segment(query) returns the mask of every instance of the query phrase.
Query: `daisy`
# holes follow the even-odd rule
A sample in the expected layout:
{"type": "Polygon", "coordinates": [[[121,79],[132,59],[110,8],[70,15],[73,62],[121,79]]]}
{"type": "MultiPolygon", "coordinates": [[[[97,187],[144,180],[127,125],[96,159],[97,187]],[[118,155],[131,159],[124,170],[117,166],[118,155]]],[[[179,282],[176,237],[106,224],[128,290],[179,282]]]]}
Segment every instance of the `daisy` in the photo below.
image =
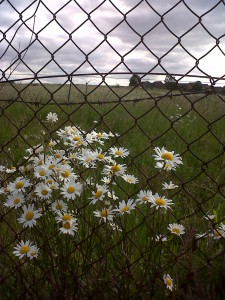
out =
{"type": "Polygon", "coordinates": [[[72,167],[67,164],[65,165],[64,165],[60,168],[59,173],[59,179],[62,181],[68,181],[75,180],[77,179],[77,175],[72,171],[74,171],[72,167]]]}
{"type": "Polygon", "coordinates": [[[142,204],[146,204],[147,202],[151,202],[154,198],[151,191],[149,190],[141,190],[137,195],[138,198],[136,200],[137,203],[142,204]]]}
{"type": "Polygon", "coordinates": [[[93,152],[89,150],[84,150],[82,154],[77,156],[77,158],[81,163],[81,164],[87,168],[93,168],[97,165],[96,164],[95,162],[97,157],[96,153],[93,152]]]}
{"type": "Polygon", "coordinates": [[[38,249],[36,245],[32,245],[31,247],[30,245],[30,250],[27,254],[27,256],[31,259],[39,257],[38,256],[39,247],[38,249]]]}
{"type": "Polygon", "coordinates": [[[207,213],[206,214],[205,216],[204,214],[204,218],[208,220],[212,220],[216,217],[215,216],[214,214],[211,215],[207,213]]]}
{"type": "Polygon", "coordinates": [[[25,201],[25,199],[22,193],[19,193],[15,194],[8,196],[7,200],[4,205],[11,208],[14,207],[16,209],[22,205],[25,201]]]}
{"type": "Polygon", "coordinates": [[[49,187],[50,186],[41,182],[36,186],[35,190],[36,196],[37,196],[42,199],[49,199],[51,197],[52,189],[49,187]]]}
{"type": "Polygon", "coordinates": [[[23,223],[23,227],[33,227],[33,225],[36,225],[36,219],[40,218],[43,215],[38,211],[40,210],[34,210],[34,204],[30,205],[30,203],[28,206],[24,206],[22,207],[23,211],[23,213],[21,217],[18,220],[19,223],[23,223]]]}
{"type": "Polygon", "coordinates": [[[103,209],[99,211],[100,210],[97,210],[93,212],[94,214],[94,216],[101,218],[100,221],[101,221],[101,219],[105,222],[110,221],[114,220],[113,219],[114,214],[113,213],[112,206],[111,206],[107,208],[103,208],[103,209]]]}
{"type": "Polygon", "coordinates": [[[169,190],[177,188],[178,186],[173,184],[171,180],[169,183],[169,184],[165,182],[162,184],[163,188],[162,187],[163,190],[168,189],[169,190]]]}
{"type": "Polygon", "coordinates": [[[16,182],[10,183],[9,184],[7,188],[8,190],[9,191],[14,194],[17,193],[21,192],[25,192],[25,188],[26,188],[30,186],[30,183],[29,179],[24,178],[20,177],[19,177],[14,181],[16,182]]]}
{"type": "Polygon", "coordinates": [[[117,184],[113,181],[112,183],[112,177],[104,177],[100,180],[105,184],[108,185],[112,184],[114,185],[117,184]]]}
{"type": "Polygon", "coordinates": [[[99,149],[96,149],[94,153],[95,153],[96,160],[99,161],[105,162],[107,161],[109,163],[112,161],[111,156],[107,156],[106,153],[102,153],[102,149],[101,148],[97,148],[99,149]]]}
{"type": "Polygon", "coordinates": [[[118,147],[113,147],[109,149],[109,153],[115,157],[121,157],[123,158],[128,156],[129,154],[129,153],[128,149],[126,149],[122,147],[116,148],[118,147]]]}
{"type": "Polygon", "coordinates": [[[123,179],[130,184],[135,184],[139,181],[138,180],[135,176],[126,174],[122,176],[123,179]]]}
{"type": "Polygon", "coordinates": [[[74,232],[77,231],[77,219],[74,218],[74,222],[73,223],[69,222],[65,222],[60,229],[61,233],[68,234],[74,236],[74,232]]]}
{"type": "Polygon", "coordinates": [[[151,202],[152,203],[151,207],[156,207],[156,209],[161,208],[165,208],[167,211],[167,208],[170,208],[171,209],[170,205],[173,205],[172,200],[166,199],[163,195],[162,197],[157,193],[152,197],[151,202]]]}
{"type": "Polygon", "coordinates": [[[121,202],[119,202],[119,206],[116,210],[115,208],[115,211],[119,211],[121,215],[125,214],[126,213],[130,214],[130,211],[134,209],[135,209],[136,205],[133,201],[134,200],[129,199],[127,202],[127,204],[124,200],[121,202]]]}
{"type": "Polygon", "coordinates": [[[58,117],[56,113],[49,112],[46,118],[49,123],[54,123],[58,121],[58,117]]]}
{"type": "Polygon", "coordinates": [[[82,184],[78,182],[71,181],[67,183],[66,183],[62,186],[60,190],[61,190],[61,195],[68,200],[70,199],[74,200],[76,196],[80,196],[80,195],[82,191],[82,184]]]}
{"type": "Polygon", "coordinates": [[[61,211],[66,211],[68,207],[66,203],[64,201],[60,200],[57,200],[51,204],[51,209],[54,213],[63,212],[61,211]]]}
{"type": "Polygon", "coordinates": [[[51,190],[57,190],[59,188],[59,184],[54,180],[50,177],[45,180],[45,184],[49,186],[51,190]]]}
{"type": "Polygon", "coordinates": [[[224,224],[220,224],[220,226],[216,229],[214,229],[212,233],[209,234],[209,236],[216,240],[221,239],[221,237],[225,238],[225,226],[224,224]]]}
{"type": "Polygon", "coordinates": [[[8,168],[6,169],[6,173],[8,173],[8,174],[16,172],[16,167],[13,167],[13,165],[10,169],[8,168]]]}
{"type": "Polygon", "coordinates": [[[115,200],[119,199],[118,198],[113,190],[112,192],[108,192],[107,195],[108,197],[115,201],[115,200]]]}
{"type": "Polygon", "coordinates": [[[56,220],[58,223],[62,222],[64,224],[68,222],[72,225],[74,223],[76,223],[76,219],[75,216],[67,212],[58,212],[58,217],[57,215],[56,220]]]}
{"type": "Polygon", "coordinates": [[[103,200],[104,196],[105,198],[105,193],[108,192],[108,188],[104,185],[98,185],[97,183],[96,187],[97,189],[96,191],[92,191],[92,197],[88,198],[92,201],[90,203],[94,204],[99,200],[103,200]]]}
{"type": "Polygon", "coordinates": [[[49,176],[50,172],[50,171],[47,167],[47,166],[41,164],[41,165],[38,166],[34,168],[34,176],[37,178],[44,179],[49,176]]]}
{"type": "Polygon", "coordinates": [[[108,176],[120,176],[124,175],[127,167],[125,166],[127,165],[122,164],[118,164],[115,162],[114,161],[112,165],[106,165],[103,170],[103,174],[104,174],[108,176]]]}
{"type": "Polygon", "coordinates": [[[167,241],[167,237],[165,235],[159,234],[160,235],[156,235],[155,241],[163,241],[161,242],[167,241]]]}
{"type": "Polygon", "coordinates": [[[164,282],[166,285],[166,287],[172,291],[174,287],[173,280],[169,274],[165,274],[163,277],[164,282]]]}
{"type": "Polygon", "coordinates": [[[153,156],[156,161],[159,161],[172,162],[177,165],[182,164],[182,158],[178,155],[180,154],[174,154],[174,151],[170,152],[165,149],[164,147],[161,149],[155,146],[154,151],[157,153],[154,155],[153,156]]]}
{"type": "Polygon", "coordinates": [[[32,256],[33,255],[29,253],[32,251],[34,251],[35,250],[33,249],[37,249],[35,245],[33,245],[32,244],[34,243],[28,240],[26,242],[22,241],[15,246],[14,249],[13,254],[21,259],[25,256],[30,257],[31,260],[34,256],[32,256]],[[31,258],[30,256],[31,256],[33,257],[31,258]],[[35,248],[33,247],[35,246],[35,248]]]}
{"type": "Polygon", "coordinates": [[[170,162],[163,163],[161,162],[157,162],[155,168],[162,169],[166,171],[176,170],[176,165],[174,163],[170,162]]]}
{"type": "Polygon", "coordinates": [[[171,232],[172,233],[179,236],[185,233],[184,228],[185,230],[184,226],[176,223],[172,223],[174,224],[169,224],[169,226],[167,227],[171,232]]]}

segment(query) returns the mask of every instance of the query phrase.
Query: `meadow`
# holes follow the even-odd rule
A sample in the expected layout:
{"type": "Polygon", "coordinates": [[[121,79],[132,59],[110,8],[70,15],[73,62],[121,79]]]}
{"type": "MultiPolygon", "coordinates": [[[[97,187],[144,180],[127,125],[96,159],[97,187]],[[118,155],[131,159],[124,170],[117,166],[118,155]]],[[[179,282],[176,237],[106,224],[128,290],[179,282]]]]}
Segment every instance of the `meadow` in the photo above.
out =
{"type": "MultiPolygon", "coordinates": [[[[28,297],[35,299],[112,299],[208,299],[224,299],[224,246],[225,230],[222,226],[224,222],[225,166],[224,150],[225,146],[224,124],[225,118],[225,97],[217,94],[177,95],[181,92],[155,89],[144,90],[140,87],[117,87],[77,85],[77,86],[47,84],[45,85],[3,84],[1,88],[0,99],[0,148],[1,166],[17,167],[17,173],[1,173],[3,187],[18,176],[24,175],[18,167],[29,165],[26,149],[42,144],[46,150],[45,155],[51,152],[47,146],[50,140],[58,141],[57,131],[71,125],[88,133],[112,132],[113,136],[105,141],[104,145],[93,145],[92,150],[102,148],[104,153],[113,147],[125,147],[131,154],[120,161],[128,167],[128,173],[138,178],[138,184],[128,184],[118,177],[112,189],[119,198],[114,204],[111,198],[105,199],[114,205],[121,200],[136,199],[140,190],[151,190],[153,194],[158,193],[173,201],[173,208],[165,210],[161,207],[151,206],[152,202],[139,205],[128,213],[115,217],[114,228],[106,222],[100,222],[93,214],[94,209],[89,203],[90,196],[95,189],[90,184],[75,201],[68,201],[68,207],[78,219],[78,228],[74,236],[59,233],[59,228],[49,203],[36,200],[32,202],[41,209],[43,216],[36,226],[27,229],[17,222],[22,210],[4,206],[7,195],[2,188],[0,209],[1,215],[1,226],[0,241],[2,253],[0,260],[3,281],[0,286],[0,293],[5,299],[28,297]],[[183,164],[171,171],[155,168],[156,162],[153,156],[155,147],[165,147],[169,152],[173,151],[181,156],[183,164]],[[19,259],[13,255],[13,248],[21,240],[35,240],[40,250],[37,259],[19,259]],[[171,234],[168,229],[168,224],[182,224],[186,231],[181,235],[171,234]],[[50,126],[46,119],[49,112],[57,113],[59,120],[50,126]],[[162,190],[162,183],[171,181],[179,187],[169,190],[162,190]]],[[[102,165],[95,169],[85,168],[72,159],[71,165],[82,180],[88,176],[92,176],[96,185],[102,177],[102,165]]],[[[33,183],[34,177],[32,172],[27,175],[33,183]]],[[[67,150],[66,145],[59,143],[60,149],[67,150]]],[[[63,198],[58,193],[53,200],[63,198]]]]}

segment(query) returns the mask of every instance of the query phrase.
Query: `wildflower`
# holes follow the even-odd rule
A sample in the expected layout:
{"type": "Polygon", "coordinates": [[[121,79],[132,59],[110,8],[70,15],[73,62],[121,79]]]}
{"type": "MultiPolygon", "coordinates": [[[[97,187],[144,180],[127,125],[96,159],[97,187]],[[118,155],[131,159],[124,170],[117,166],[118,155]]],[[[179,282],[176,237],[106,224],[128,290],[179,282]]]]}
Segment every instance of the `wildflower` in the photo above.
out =
{"type": "Polygon", "coordinates": [[[216,217],[215,216],[214,214],[211,215],[207,213],[206,214],[205,216],[204,214],[204,218],[208,220],[212,220],[216,217]]]}
{"type": "Polygon", "coordinates": [[[68,234],[74,236],[74,232],[77,231],[77,219],[74,218],[72,223],[68,221],[63,223],[62,227],[60,229],[61,232],[65,234],[68,234]]]}
{"type": "Polygon", "coordinates": [[[49,112],[46,118],[49,123],[54,123],[58,121],[58,117],[56,113],[49,112]]]}
{"type": "Polygon", "coordinates": [[[68,181],[75,180],[79,177],[72,171],[74,171],[72,167],[67,164],[65,165],[63,165],[59,170],[59,179],[62,181],[66,181],[66,182],[68,181]]]}
{"type": "Polygon", "coordinates": [[[19,193],[15,194],[8,196],[7,200],[4,205],[11,208],[14,207],[16,209],[22,205],[25,201],[25,199],[22,193],[19,193]]]}
{"type": "Polygon", "coordinates": [[[110,208],[103,208],[103,209],[99,211],[97,210],[93,212],[94,214],[94,216],[101,218],[100,221],[101,221],[101,219],[105,222],[110,221],[114,220],[113,219],[114,213],[112,209],[112,206],[108,207],[110,208]]]}
{"type": "Polygon", "coordinates": [[[40,214],[39,210],[34,210],[34,204],[30,205],[30,203],[28,206],[24,206],[22,207],[23,211],[23,213],[21,217],[18,220],[19,223],[23,223],[23,227],[33,227],[33,225],[36,225],[36,219],[40,218],[41,216],[41,212],[40,214]]]}
{"type": "Polygon", "coordinates": [[[15,250],[13,252],[14,255],[19,257],[19,259],[21,259],[25,256],[29,257],[30,259],[34,259],[32,258],[37,257],[38,251],[39,250],[35,245],[31,245],[34,243],[28,240],[25,242],[22,240],[21,242],[17,244],[14,248],[15,250]]]}
{"type": "Polygon", "coordinates": [[[77,158],[82,164],[84,166],[88,168],[93,168],[97,165],[96,164],[95,162],[97,157],[96,153],[93,152],[89,150],[85,150],[82,154],[78,155],[77,158]]]}
{"type": "Polygon", "coordinates": [[[139,181],[138,180],[135,176],[126,174],[122,176],[123,179],[130,184],[135,184],[139,181]]]}
{"type": "Polygon", "coordinates": [[[148,202],[152,202],[150,201],[154,200],[154,198],[151,191],[149,190],[141,190],[137,195],[138,198],[136,200],[137,203],[142,204],[146,204],[148,202]]]}
{"type": "Polygon", "coordinates": [[[165,149],[164,147],[161,149],[155,146],[154,151],[157,153],[154,155],[153,156],[156,161],[160,161],[171,162],[176,165],[182,164],[182,158],[178,155],[180,154],[174,154],[174,151],[170,152],[165,149]]]}
{"type": "Polygon", "coordinates": [[[126,149],[122,147],[116,148],[118,147],[112,147],[111,149],[110,147],[109,153],[115,157],[121,157],[123,158],[128,156],[129,155],[129,151],[126,149]]]}
{"type": "Polygon", "coordinates": [[[82,184],[78,182],[71,181],[67,183],[66,183],[62,186],[60,190],[61,190],[61,195],[68,200],[70,199],[74,200],[76,196],[80,196],[80,195],[82,191],[82,184]]]}
{"type": "Polygon", "coordinates": [[[20,177],[19,177],[14,181],[16,182],[10,183],[9,182],[8,189],[9,191],[14,194],[20,192],[25,192],[25,188],[30,186],[30,182],[29,179],[24,178],[20,177]]]}
{"type": "Polygon", "coordinates": [[[72,225],[74,223],[76,223],[76,219],[75,216],[67,212],[58,212],[58,217],[57,215],[56,220],[58,223],[61,222],[64,224],[68,222],[72,225]]]}
{"type": "Polygon", "coordinates": [[[51,208],[54,213],[63,212],[61,211],[66,211],[67,209],[67,205],[64,201],[60,200],[57,200],[51,204],[51,208]]]}
{"type": "Polygon", "coordinates": [[[157,162],[155,168],[162,169],[166,171],[176,170],[176,165],[174,163],[170,162],[163,163],[161,162],[157,162]]]}
{"type": "Polygon", "coordinates": [[[173,280],[169,274],[166,274],[163,276],[164,282],[166,285],[166,287],[172,291],[174,287],[173,280]]]}
{"type": "Polygon", "coordinates": [[[41,182],[38,184],[37,185],[35,189],[36,196],[37,196],[42,199],[49,199],[51,197],[52,189],[46,184],[41,182]]]}
{"type": "Polygon", "coordinates": [[[107,175],[108,176],[120,176],[124,175],[127,167],[123,164],[118,164],[115,162],[114,161],[112,165],[106,165],[103,170],[103,174],[107,175]]]}
{"type": "Polygon", "coordinates": [[[171,232],[172,233],[179,236],[185,233],[184,228],[185,230],[184,226],[176,223],[172,223],[174,224],[169,224],[168,228],[171,232]]]}
{"type": "Polygon", "coordinates": [[[160,241],[164,242],[167,241],[167,237],[165,235],[159,234],[160,235],[156,235],[155,241],[160,241]]]}
{"type": "Polygon", "coordinates": [[[103,200],[104,196],[105,198],[105,193],[108,192],[108,188],[104,185],[98,185],[97,183],[96,188],[97,186],[97,190],[92,192],[92,197],[88,198],[92,200],[91,201],[90,203],[96,204],[95,203],[99,200],[103,200]]]}
{"type": "Polygon", "coordinates": [[[108,197],[115,201],[115,200],[119,199],[118,198],[113,190],[112,192],[108,192],[107,195],[108,197]]]}
{"type": "Polygon", "coordinates": [[[163,195],[162,197],[157,193],[152,197],[151,202],[152,203],[151,207],[156,207],[156,209],[161,208],[165,208],[167,211],[167,208],[171,209],[171,207],[169,206],[173,205],[172,200],[166,199],[163,195]]]}
{"type": "Polygon", "coordinates": [[[41,165],[38,166],[34,168],[34,176],[37,178],[44,179],[49,176],[50,172],[50,171],[47,167],[47,166],[41,164],[41,165]]]}
{"type": "Polygon", "coordinates": [[[163,189],[162,187],[163,190],[168,189],[169,190],[177,188],[178,186],[173,184],[171,180],[169,183],[169,184],[165,182],[161,185],[163,185],[163,189]]]}
{"type": "Polygon", "coordinates": [[[222,222],[219,227],[216,229],[214,229],[212,233],[209,233],[209,236],[216,240],[221,239],[221,237],[225,238],[225,226],[222,222]]]}
{"type": "Polygon", "coordinates": [[[127,202],[127,204],[124,200],[121,202],[119,202],[119,206],[116,210],[115,208],[115,211],[119,211],[121,215],[125,214],[126,213],[130,214],[130,211],[134,209],[135,209],[136,205],[133,201],[134,200],[129,199],[127,202]]]}

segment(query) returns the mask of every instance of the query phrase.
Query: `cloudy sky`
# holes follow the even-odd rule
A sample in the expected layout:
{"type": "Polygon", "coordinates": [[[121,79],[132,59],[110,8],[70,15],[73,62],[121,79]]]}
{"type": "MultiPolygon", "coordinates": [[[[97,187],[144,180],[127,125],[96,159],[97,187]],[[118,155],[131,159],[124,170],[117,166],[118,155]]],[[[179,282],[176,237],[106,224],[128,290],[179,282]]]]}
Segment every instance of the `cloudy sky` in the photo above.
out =
{"type": "MultiPolygon", "coordinates": [[[[135,0],[82,0],[72,1],[59,0],[55,1],[49,0],[25,0],[21,1],[15,0],[0,0],[0,71],[5,72],[7,77],[12,71],[11,79],[20,79],[33,77],[35,73],[42,77],[42,82],[64,82],[67,77],[49,78],[45,76],[74,74],[73,81],[77,83],[84,83],[90,81],[92,85],[98,83],[102,80],[98,73],[112,73],[106,76],[106,82],[110,84],[128,85],[131,72],[140,73],[144,80],[164,80],[166,72],[173,75],[178,79],[183,78],[177,74],[210,76],[220,78],[216,84],[225,85],[225,1],[221,0],[145,0],[141,1],[135,0]],[[120,76],[114,73],[129,73],[120,76]]],[[[189,81],[198,80],[197,78],[185,76],[182,80],[189,81]]],[[[209,79],[201,78],[202,82],[209,83],[209,79]]]]}

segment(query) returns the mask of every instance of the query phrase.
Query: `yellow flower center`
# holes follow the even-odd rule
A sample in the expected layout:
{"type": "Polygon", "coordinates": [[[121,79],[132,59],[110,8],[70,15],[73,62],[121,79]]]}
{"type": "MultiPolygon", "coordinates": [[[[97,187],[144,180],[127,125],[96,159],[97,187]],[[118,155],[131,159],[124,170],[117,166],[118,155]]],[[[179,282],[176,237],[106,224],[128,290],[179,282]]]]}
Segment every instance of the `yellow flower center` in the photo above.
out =
{"type": "Polygon", "coordinates": [[[53,156],[56,158],[60,158],[60,153],[57,153],[53,156]]]}
{"type": "Polygon", "coordinates": [[[97,157],[99,159],[104,159],[104,155],[100,153],[99,153],[97,157]]]}
{"type": "Polygon", "coordinates": [[[61,210],[63,206],[61,206],[63,205],[58,203],[56,206],[57,211],[58,210],[61,210]]]}
{"type": "Polygon", "coordinates": [[[20,249],[20,253],[23,254],[25,254],[29,252],[30,248],[27,246],[22,246],[20,249]]]}
{"type": "Polygon", "coordinates": [[[101,132],[100,134],[99,132],[97,135],[98,138],[101,138],[102,136],[101,132]]]}
{"type": "Polygon", "coordinates": [[[82,139],[78,136],[74,136],[73,140],[76,141],[80,141],[82,139]]]}
{"type": "Polygon", "coordinates": [[[180,232],[180,230],[176,227],[172,229],[172,232],[176,234],[179,234],[180,232]]]}
{"type": "Polygon", "coordinates": [[[126,181],[130,183],[134,182],[133,181],[131,178],[127,178],[126,181]]]}
{"type": "Polygon", "coordinates": [[[47,173],[43,170],[39,172],[40,177],[41,176],[45,176],[46,174],[47,173]]]}
{"type": "Polygon", "coordinates": [[[53,142],[49,142],[48,145],[49,149],[50,148],[54,146],[53,142]]]}
{"type": "Polygon", "coordinates": [[[222,231],[219,231],[218,229],[214,231],[214,235],[217,237],[218,237],[222,235],[221,232],[222,231]]]}
{"type": "Polygon", "coordinates": [[[63,220],[64,221],[70,221],[71,220],[71,216],[69,214],[65,214],[65,216],[64,214],[62,218],[63,220]]]}
{"type": "Polygon", "coordinates": [[[130,207],[126,206],[122,208],[121,211],[121,212],[125,212],[129,210],[129,208],[130,207]]]}
{"type": "Polygon", "coordinates": [[[43,161],[41,160],[39,160],[38,164],[39,166],[43,164],[43,161]]]}
{"type": "Polygon", "coordinates": [[[14,204],[17,205],[20,201],[20,199],[19,198],[15,198],[14,200],[14,204]]]}
{"type": "Polygon", "coordinates": [[[28,211],[25,216],[25,219],[28,221],[32,220],[34,216],[34,213],[32,211],[28,211]]]}
{"type": "Polygon", "coordinates": [[[104,210],[104,208],[101,212],[101,217],[107,217],[109,215],[109,211],[108,210],[104,210]]]}
{"type": "Polygon", "coordinates": [[[145,195],[143,198],[142,196],[142,201],[147,201],[148,199],[145,195]]]}
{"type": "Polygon", "coordinates": [[[161,198],[157,198],[155,201],[156,204],[160,206],[166,205],[165,204],[165,200],[161,198]]]}
{"type": "Polygon", "coordinates": [[[172,284],[172,282],[167,276],[165,280],[167,285],[171,286],[172,284]]]}
{"type": "Polygon", "coordinates": [[[5,194],[7,191],[7,187],[5,187],[4,190],[5,194]]]}
{"type": "Polygon", "coordinates": [[[41,194],[44,196],[48,194],[48,190],[44,189],[42,189],[41,194]]]}
{"type": "Polygon", "coordinates": [[[52,170],[55,166],[56,165],[53,164],[49,165],[49,170],[52,170]]]}
{"type": "Polygon", "coordinates": [[[65,178],[68,178],[70,174],[71,173],[67,170],[66,170],[60,174],[65,178]]]}
{"type": "Polygon", "coordinates": [[[52,184],[53,182],[53,180],[51,179],[49,179],[45,182],[48,184],[52,184]]]}
{"type": "Polygon", "coordinates": [[[120,170],[120,166],[118,165],[113,166],[111,167],[111,171],[115,172],[119,172],[120,170]]]}
{"type": "Polygon", "coordinates": [[[70,194],[74,193],[75,189],[73,186],[71,186],[67,188],[67,192],[70,194]]]}
{"type": "Polygon", "coordinates": [[[70,223],[68,222],[67,222],[62,226],[66,229],[70,229],[71,227],[70,223]]]}
{"type": "Polygon", "coordinates": [[[173,160],[173,155],[171,154],[172,153],[166,152],[162,154],[161,157],[166,160],[171,160],[169,161],[173,160]]]}
{"type": "Polygon", "coordinates": [[[98,199],[102,194],[102,190],[97,190],[97,192],[95,194],[95,199],[98,199]]]}
{"type": "Polygon", "coordinates": [[[23,181],[18,181],[16,184],[16,189],[21,189],[24,185],[23,181]]]}
{"type": "Polygon", "coordinates": [[[89,162],[93,160],[92,157],[87,157],[85,160],[85,162],[89,162]]]}
{"type": "Polygon", "coordinates": [[[117,155],[120,156],[124,153],[118,150],[114,153],[117,155]]]}
{"type": "Polygon", "coordinates": [[[77,147],[81,145],[82,145],[82,141],[77,141],[76,144],[77,147]]]}

